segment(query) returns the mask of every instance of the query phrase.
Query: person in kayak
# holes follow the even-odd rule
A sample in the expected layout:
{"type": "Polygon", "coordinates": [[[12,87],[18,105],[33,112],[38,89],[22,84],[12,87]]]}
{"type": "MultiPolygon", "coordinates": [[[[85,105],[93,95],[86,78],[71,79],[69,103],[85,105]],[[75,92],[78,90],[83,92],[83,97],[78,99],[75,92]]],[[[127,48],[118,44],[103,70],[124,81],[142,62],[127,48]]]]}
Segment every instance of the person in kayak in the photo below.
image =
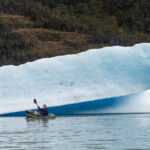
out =
{"type": "Polygon", "coordinates": [[[41,107],[39,105],[38,108],[42,113],[42,116],[48,116],[48,110],[46,105],[44,103],[43,108],[39,108],[41,107]]]}

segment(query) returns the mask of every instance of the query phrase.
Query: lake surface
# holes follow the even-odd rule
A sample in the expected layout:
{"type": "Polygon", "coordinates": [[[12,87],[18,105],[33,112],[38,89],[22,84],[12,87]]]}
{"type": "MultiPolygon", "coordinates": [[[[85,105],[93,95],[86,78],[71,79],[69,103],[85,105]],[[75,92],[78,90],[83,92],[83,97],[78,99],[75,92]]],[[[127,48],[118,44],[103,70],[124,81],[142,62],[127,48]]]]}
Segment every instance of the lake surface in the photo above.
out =
{"type": "Polygon", "coordinates": [[[150,114],[118,114],[116,115],[110,115],[88,116],[59,117],[54,120],[32,120],[28,121],[24,118],[0,118],[0,149],[5,150],[5,149],[9,150],[71,150],[92,150],[96,149],[105,150],[150,150],[150,114]]]}

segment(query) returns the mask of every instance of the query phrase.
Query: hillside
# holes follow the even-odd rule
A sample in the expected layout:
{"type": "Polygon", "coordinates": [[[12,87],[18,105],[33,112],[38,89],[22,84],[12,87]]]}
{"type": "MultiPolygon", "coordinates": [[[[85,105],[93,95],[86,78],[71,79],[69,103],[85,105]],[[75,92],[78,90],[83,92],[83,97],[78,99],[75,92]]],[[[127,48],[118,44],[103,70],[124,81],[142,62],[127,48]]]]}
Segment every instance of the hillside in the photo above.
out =
{"type": "Polygon", "coordinates": [[[84,51],[90,48],[94,48],[106,46],[119,45],[123,45],[125,46],[143,42],[150,42],[150,17],[149,0],[128,0],[124,1],[118,0],[71,0],[56,0],[58,1],[50,0],[1,0],[0,3],[0,66],[5,65],[12,64],[16,65],[41,58],[50,57],[67,54],[72,54],[84,51]]]}

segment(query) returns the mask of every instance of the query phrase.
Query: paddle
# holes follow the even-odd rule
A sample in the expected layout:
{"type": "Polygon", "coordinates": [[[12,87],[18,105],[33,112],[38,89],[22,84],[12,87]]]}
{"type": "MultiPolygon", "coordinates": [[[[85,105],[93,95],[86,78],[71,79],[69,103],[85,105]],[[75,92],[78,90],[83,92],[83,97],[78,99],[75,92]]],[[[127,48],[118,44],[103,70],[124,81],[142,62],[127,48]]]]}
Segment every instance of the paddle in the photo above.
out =
{"type": "Polygon", "coordinates": [[[37,103],[37,100],[35,98],[33,101],[37,106],[38,107],[39,107],[37,103]]]}

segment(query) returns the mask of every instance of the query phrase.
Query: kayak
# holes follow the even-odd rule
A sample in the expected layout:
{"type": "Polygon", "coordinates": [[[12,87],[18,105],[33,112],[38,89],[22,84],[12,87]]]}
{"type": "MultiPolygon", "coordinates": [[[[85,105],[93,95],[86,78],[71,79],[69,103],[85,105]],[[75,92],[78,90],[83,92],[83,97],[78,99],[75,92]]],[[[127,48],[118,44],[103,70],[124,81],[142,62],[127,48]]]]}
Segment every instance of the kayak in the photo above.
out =
{"type": "Polygon", "coordinates": [[[42,116],[36,111],[32,110],[28,110],[27,112],[26,110],[26,118],[29,119],[54,119],[57,117],[55,115],[51,113],[49,114],[47,115],[49,116],[42,116]]]}

